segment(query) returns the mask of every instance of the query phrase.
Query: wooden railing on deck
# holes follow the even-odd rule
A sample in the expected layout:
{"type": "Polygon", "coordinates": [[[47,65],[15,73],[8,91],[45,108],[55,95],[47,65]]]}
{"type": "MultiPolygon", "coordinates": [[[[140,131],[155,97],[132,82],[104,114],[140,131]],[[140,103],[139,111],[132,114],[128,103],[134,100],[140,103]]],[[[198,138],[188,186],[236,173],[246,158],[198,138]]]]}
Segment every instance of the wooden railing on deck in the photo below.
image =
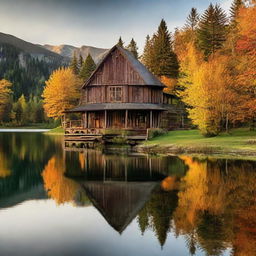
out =
{"type": "Polygon", "coordinates": [[[82,120],[72,120],[64,122],[64,125],[65,129],[70,128],[84,128],[83,125],[83,124],[82,120]]]}

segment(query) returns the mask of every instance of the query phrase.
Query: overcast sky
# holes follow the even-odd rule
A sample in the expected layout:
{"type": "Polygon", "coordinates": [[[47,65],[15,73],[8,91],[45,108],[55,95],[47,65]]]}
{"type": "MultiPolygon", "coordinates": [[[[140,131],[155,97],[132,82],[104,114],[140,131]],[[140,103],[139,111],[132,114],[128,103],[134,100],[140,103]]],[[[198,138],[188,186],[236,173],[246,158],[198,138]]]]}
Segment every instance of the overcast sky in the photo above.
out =
{"type": "Polygon", "coordinates": [[[199,12],[203,12],[211,2],[220,4],[227,12],[232,0],[132,0],[0,0],[0,31],[6,33],[11,34],[30,42],[42,44],[70,44],[75,46],[88,45],[105,48],[110,48],[116,43],[120,34],[126,43],[130,41],[132,37],[136,40],[141,52],[147,34],[151,34],[155,32],[162,18],[166,20],[170,31],[173,31],[175,27],[182,27],[189,12],[192,7],[196,7],[199,12]]]}

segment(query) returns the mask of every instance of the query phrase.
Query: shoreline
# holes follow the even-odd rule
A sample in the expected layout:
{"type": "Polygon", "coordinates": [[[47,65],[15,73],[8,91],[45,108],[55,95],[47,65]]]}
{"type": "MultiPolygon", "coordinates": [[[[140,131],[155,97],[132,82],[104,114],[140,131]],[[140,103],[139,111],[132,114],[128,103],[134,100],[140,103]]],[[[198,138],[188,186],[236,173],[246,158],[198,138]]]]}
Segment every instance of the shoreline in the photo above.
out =
{"type": "Polygon", "coordinates": [[[237,159],[242,159],[255,160],[256,162],[256,150],[251,150],[229,149],[231,150],[217,148],[215,147],[200,147],[186,146],[188,147],[173,145],[163,145],[153,144],[149,145],[142,144],[138,145],[133,149],[137,152],[149,154],[162,155],[186,155],[206,157],[226,158],[237,159]]]}

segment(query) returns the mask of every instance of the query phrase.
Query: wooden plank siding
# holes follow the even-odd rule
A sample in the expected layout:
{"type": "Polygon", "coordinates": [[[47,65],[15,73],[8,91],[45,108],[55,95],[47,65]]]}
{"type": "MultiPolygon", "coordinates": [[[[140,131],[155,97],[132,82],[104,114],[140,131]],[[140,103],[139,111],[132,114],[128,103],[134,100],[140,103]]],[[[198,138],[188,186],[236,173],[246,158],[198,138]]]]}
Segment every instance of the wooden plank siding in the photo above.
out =
{"type": "Polygon", "coordinates": [[[144,81],[140,78],[139,74],[135,71],[128,61],[122,55],[119,51],[114,51],[106,60],[101,68],[99,69],[90,83],[90,85],[128,85],[126,84],[133,85],[144,85],[144,81]]]}
{"type": "MultiPolygon", "coordinates": [[[[163,91],[153,87],[153,88],[145,86],[123,85],[122,88],[122,98],[120,102],[125,103],[150,103],[159,104],[163,103],[163,99],[162,92],[163,91]]],[[[106,85],[104,86],[88,86],[83,90],[81,100],[81,104],[83,105],[89,103],[109,103],[114,102],[111,100],[110,93],[110,87],[114,86],[113,85],[109,86],[110,85],[106,85]]]]}

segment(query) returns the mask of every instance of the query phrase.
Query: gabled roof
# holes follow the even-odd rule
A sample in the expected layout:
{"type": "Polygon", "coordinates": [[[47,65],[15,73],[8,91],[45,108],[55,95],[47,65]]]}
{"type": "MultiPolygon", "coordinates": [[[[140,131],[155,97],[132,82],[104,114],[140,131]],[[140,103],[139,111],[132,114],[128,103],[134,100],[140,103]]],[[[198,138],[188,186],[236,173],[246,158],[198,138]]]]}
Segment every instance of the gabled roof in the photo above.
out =
{"type": "Polygon", "coordinates": [[[85,182],[81,184],[85,191],[87,196],[94,206],[101,214],[109,224],[114,229],[121,234],[126,228],[133,220],[137,216],[139,212],[149,200],[153,191],[159,183],[155,182],[122,182],[124,183],[117,182],[113,183],[93,182],[85,182]]]}
{"type": "Polygon", "coordinates": [[[102,60],[100,61],[95,70],[91,75],[87,81],[85,83],[82,88],[83,88],[88,85],[94,76],[100,68],[104,63],[110,54],[116,50],[117,49],[118,49],[126,60],[128,60],[128,61],[134,69],[140,76],[143,81],[144,81],[145,85],[147,85],[165,87],[146,67],[138,60],[135,58],[131,52],[117,45],[115,45],[115,46],[111,48],[102,60]]]}

